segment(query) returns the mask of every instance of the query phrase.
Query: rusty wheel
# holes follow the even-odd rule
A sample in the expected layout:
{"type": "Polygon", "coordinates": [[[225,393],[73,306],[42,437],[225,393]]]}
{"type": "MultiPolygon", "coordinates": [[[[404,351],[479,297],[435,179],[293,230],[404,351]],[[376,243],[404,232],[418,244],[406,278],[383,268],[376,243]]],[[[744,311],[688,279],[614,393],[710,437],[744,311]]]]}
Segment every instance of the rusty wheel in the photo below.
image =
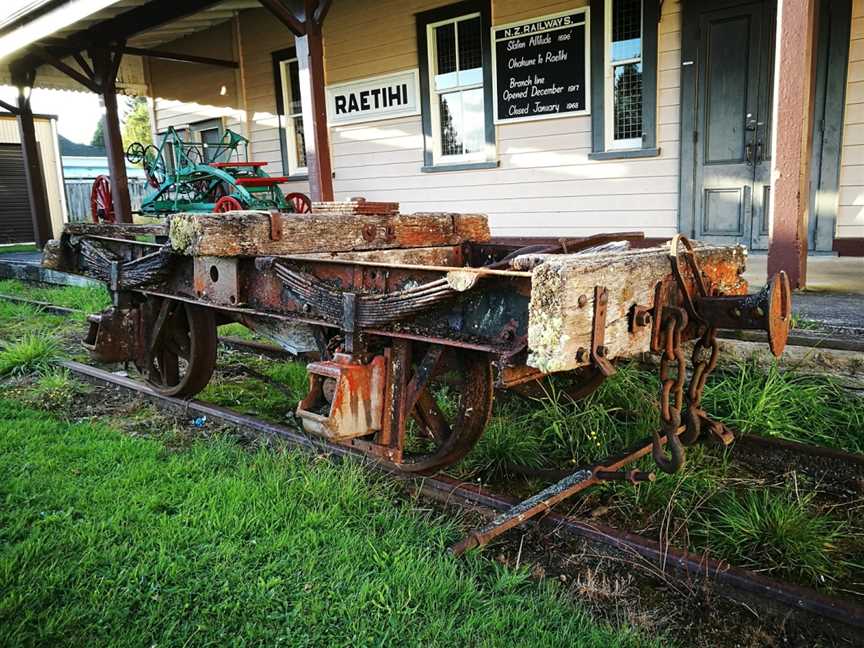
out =
{"type": "Polygon", "coordinates": [[[311,213],[311,200],[307,195],[299,192],[293,192],[285,195],[285,200],[292,206],[295,213],[311,213]]]}
{"type": "Polygon", "coordinates": [[[454,463],[466,455],[480,438],[491,415],[494,389],[491,364],[486,354],[433,345],[414,363],[414,370],[407,389],[408,404],[414,403],[406,433],[411,440],[403,454],[402,469],[413,472],[434,470],[454,463]]]}
{"type": "Polygon", "coordinates": [[[560,384],[550,385],[548,375],[540,379],[511,387],[510,390],[523,397],[536,399],[555,395],[568,397],[574,401],[582,400],[597,390],[604,382],[605,376],[599,369],[593,366],[587,366],[562,375],[560,384]]]}
{"type": "Polygon", "coordinates": [[[92,186],[90,198],[91,214],[93,223],[107,222],[111,223],[115,222],[110,182],[109,176],[104,175],[100,175],[95,178],[92,186]]]}
{"type": "Polygon", "coordinates": [[[139,363],[139,369],[156,392],[170,396],[192,397],[207,385],[215,367],[217,348],[217,335],[214,315],[212,310],[175,300],[152,297],[144,306],[145,322],[150,323],[143,366],[139,363]]]}
{"type": "Polygon", "coordinates": [[[224,213],[232,211],[238,211],[243,210],[243,205],[235,198],[231,196],[222,196],[215,204],[213,208],[213,213],[224,213]]]}

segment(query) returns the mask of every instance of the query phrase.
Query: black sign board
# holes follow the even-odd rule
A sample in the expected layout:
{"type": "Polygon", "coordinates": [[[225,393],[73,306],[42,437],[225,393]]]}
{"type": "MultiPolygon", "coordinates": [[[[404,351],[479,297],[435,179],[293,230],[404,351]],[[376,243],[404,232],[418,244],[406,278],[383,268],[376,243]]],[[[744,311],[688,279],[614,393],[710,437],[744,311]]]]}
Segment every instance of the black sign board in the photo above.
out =
{"type": "Polygon", "coordinates": [[[495,100],[496,122],[530,119],[541,119],[587,113],[588,81],[588,63],[587,48],[588,18],[587,9],[582,9],[492,28],[495,69],[495,100]]]}

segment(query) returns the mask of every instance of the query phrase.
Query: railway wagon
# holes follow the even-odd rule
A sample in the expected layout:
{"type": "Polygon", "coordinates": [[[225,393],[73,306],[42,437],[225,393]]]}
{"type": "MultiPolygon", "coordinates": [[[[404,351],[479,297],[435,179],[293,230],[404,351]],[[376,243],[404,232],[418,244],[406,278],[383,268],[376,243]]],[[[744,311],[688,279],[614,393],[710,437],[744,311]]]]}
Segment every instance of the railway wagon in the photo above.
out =
{"type": "MultiPolygon", "coordinates": [[[[718,359],[717,329],[761,329],[767,331],[772,353],[782,353],[790,325],[791,298],[788,280],[781,272],[753,295],[742,277],[747,253],[742,247],[700,244],[679,236],[659,247],[640,248],[641,233],[610,234],[524,246],[494,243],[483,214],[400,213],[397,204],[354,200],[343,203],[316,203],[309,214],[284,214],[277,211],[240,211],[217,214],[179,213],[156,225],[72,223],[44,249],[43,265],[104,281],[113,296],[113,306],[91,317],[85,344],[98,361],[133,363],[155,392],[190,398],[207,385],[216,365],[217,326],[235,321],[269,338],[288,351],[308,357],[309,392],[296,411],[305,431],[390,462],[407,472],[431,473],[458,461],[477,443],[489,419],[496,389],[536,394],[551,374],[563,374],[569,396],[581,399],[615,372],[614,360],[651,352],[659,357],[661,426],[640,449],[592,467],[541,496],[541,508],[602,479],[646,480],[653,476],[622,468],[650,452],[660,469],[672,473],[685,463],[685,447],[708,435],[728,444],[730,432],[703,412],[700,401],[705,382],[718,359]],[[691,377],[688,382],[685,342],[693,341],[691,377]],[[443,388],[455,396],[446,407],[435,396],[443,388]]],[[[514,512],[517,523],[534,512],[514,512]]]]}

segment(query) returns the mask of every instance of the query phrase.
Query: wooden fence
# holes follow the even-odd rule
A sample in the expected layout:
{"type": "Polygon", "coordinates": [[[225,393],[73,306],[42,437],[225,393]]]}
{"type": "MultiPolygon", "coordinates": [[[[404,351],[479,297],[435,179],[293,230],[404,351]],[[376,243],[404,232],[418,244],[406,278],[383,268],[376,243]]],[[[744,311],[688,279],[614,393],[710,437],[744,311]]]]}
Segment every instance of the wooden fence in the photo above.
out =
{"type": "MultiPolygon", "coordinates": [[[[65,179],[65,190],[70,222],[79,222],[91,220],[90,195],[94,179],[65,179]]],[[[149,186],[146,180],[137,178],[130,178],[128,182],[132,211],[140,209],[143,196],[148,192],[149,186]]]]}

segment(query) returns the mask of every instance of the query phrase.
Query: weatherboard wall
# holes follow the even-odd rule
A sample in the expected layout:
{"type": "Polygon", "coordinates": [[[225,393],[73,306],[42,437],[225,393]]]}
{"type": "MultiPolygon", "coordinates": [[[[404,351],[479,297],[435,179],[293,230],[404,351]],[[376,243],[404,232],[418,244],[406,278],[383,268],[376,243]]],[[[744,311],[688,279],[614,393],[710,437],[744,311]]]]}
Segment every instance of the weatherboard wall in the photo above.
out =
{"type": "MultiPolygon", "coordinates": [[[[680,49],[681,16],[679,2],[666,0],[659,30],[658,111],[658,157],[628,160],[591,161],[591,116],[579,116],[496,125],[498,168],[434,173],[423,173],[423,143],[420,115],[330,127],[336,199],[364,196],[371,200],[398,201],[406,211],[434,210],[477,211],[489,214],[494,234],[526,236],[579,235],[600,231],[644,230],[651,237],[671,236],[677,231],[680,49]]],[[[242,61],[242,74],[216,68],[214,73],[198,76],[199,67],[170,62],[151,69],[158,129],[186,124],[226,114],[226,126],[245,123],[254,159],[268,162],[268,173],[283,174],[272,58],[272,52],[294,45],[289,31],[262,8],[239,12],[239,37],[233,47],[242,61]],[[228,97],[217,97],[212,93],[220,79],[228,79],[228,97]]],[[[451,3],[438,0],[386,0],[382,2],[334,3],[325,23],[325,72],[327,85],[418,68],[415,13],[451,3]]],[[[526,3],[515,0],[495,0],[491,6],[494,26],[586,6],[586,2],[550,2],[526,3]]],[[[170,45],[173,50],[227,58],[231,41],[229,24],[216,36],[214,28],[170,45]]],[[[306,181],[284,185],[285,190],[309,191],[306,181]]]]}

